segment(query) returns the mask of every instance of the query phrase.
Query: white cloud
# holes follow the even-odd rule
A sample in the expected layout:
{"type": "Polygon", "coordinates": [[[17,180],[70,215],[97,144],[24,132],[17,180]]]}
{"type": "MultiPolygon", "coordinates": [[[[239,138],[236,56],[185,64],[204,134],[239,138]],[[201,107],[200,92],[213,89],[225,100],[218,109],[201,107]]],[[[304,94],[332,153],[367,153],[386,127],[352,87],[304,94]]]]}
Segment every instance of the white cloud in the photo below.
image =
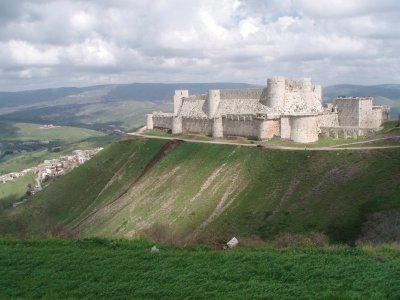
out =
{"type": "Polygon", "coordinates": [[[23,88],[27,85],[33,86],[42,79],[44,84],[61,86],[71,84],[86,84],[122,81],[127,82],[141,81],[154,82],[193,81],[238,81],[264,84],[267,77],[278,74],[286,76],[312,76],[317,82],[326,83],[350,82],[357,83],[379,83],[399,80],[400,2],[392,0],[320,0],[270,0],[223,0],[115,1],[108,0],[90,1],[41,1],[7,1],[7,9],[0,11],[0,82],[0,89],[23,88]]]}

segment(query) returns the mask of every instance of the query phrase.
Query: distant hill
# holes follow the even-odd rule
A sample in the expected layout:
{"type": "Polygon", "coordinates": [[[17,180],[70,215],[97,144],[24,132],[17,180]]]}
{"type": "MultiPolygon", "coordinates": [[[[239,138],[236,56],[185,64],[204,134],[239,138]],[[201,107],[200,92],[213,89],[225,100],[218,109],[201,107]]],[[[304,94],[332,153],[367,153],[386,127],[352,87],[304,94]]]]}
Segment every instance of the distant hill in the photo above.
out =
{"type": "Polygon", "coordinates": [[[154,83],[133,83],[131,84],[99,85],[79,88],[73,87],[65,87],[50,89],[46,89],[12,92],[0,92],[0,108],[21,106],[22,105],[31,105],[37,103],[43,103],[47,102],[51,104],[60,100],[65,102],[61,104],[69,104],[77,102],[84,103],[96,101],[121,101],[128,100],[151,101],[163,102],[171,100],[175,90],[180,89],[188,89],[191,94],[196,94],[205,93],[207,90],[219,88],[223,89],[242,88],[249,88],[255,86],[244,83],[176,83],[172,84],[154,83]]]}
{"type": "Polygon", "coordinates": [[[208,243],[225,241],[236,235],[240,240],[270,240],[283,233],[305,234],[322,233],[328,236],[332,241],[352,243],[356,240],[369,238],[376,242],[388,242],[400,239],[398,232],[398,217],[400,213],[399,184],[400,148],[363,151],[289,151],[267,150],[229,145],[198,144],[163,140],[129,139],[114,143],[102,151],[90,161],[60,178],[35,195],[24,205],[12,210],[0,211],[0,233],[7,235],[46,235],[50,232],[119,238],[145,234],[153,237],[162,236],[190,242],[202,241],[208,243]]]}
{"type": "Polygon", "coordinates": [[[131,84],[107,85],[94,86],[79,88],[70,87],[14,92],[0,92],[0,120],[45,124],[49,123],[82,127],[100,130],[120,129],[125,130],[132,130],[144,124],[145,114],[156,110],[171,111],[173,94],[176,89],[188,89],[191,94],[201,94],[210,89],[221,88],[225,89],[254,87],[254,85],[242,83],[181,83],[173,84],[151,83],[133,83],[131,84]]]}
{"type": "MultiPolygon", "coordinates": [[[[0,119],[19,122],[38,123],[50,123],[83,127],[95,129],[107,129],[118,128],[124,130],[134,129],[144,123],[144,115],[155,110],[172,111],[172,96],[176,89],[188,89],[191,94],[200,94],[212,89],[252,88],[257,86],[244,83],[177,83],[173,84],[153,83],[134,83],[130,84],[99,85],[79,88],[71,87],[14,92],[0,92],[0,119]]],[[[386,85],[367,86],[355,85],[342,85],[328,86],[323,89],[324,101],[329,101],[333,98],[341,95],[354,96],[375,96],[375,104],[384,104],[392,106],[391,119],[397,119],[400,109],[400,85],[388,84],[386,85]]]]}

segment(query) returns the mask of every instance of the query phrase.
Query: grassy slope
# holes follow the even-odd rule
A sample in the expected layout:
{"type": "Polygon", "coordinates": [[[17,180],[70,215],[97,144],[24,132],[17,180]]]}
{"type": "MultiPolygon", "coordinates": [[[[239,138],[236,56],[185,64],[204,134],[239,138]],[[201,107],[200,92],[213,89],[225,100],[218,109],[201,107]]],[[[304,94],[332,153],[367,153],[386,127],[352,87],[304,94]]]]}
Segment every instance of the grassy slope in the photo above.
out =
{"type": "Polygon", "coordinates": [[[4,184],[0,183],[0,210],[1,208],[5,209],[11,207],[13,203],[20,201],[26,197],[27,185],[30,184],[33,186],[35,185],[35,179],[33,173],[29,173],[24,176],[13,181],[8,182],[4,184]]]}
{"type": "Polygon", "coordinates": [[[185,249],[162,247],[159,253],[153,254],[149,251],[151,245],[145,242],[111,241],[95,239],[72,241],[49,240],[41,241],[24,241],[0,240],[0,298],[92,298],[123,299],[127,298],[144,299],[250,299],[398,299],[400,295],[400,255],[398,250],[389,249],[368,251],[359,248],[351,249],[291,249],[277,250],[271,249],[219,251],[196,248],[185,249]]]}
{"type": "Polygon", "coordinates": [[[60,224],[70,228],[77,226],[81,234],[88,236],[130,237],[143,231],[152,233],[160,224],[165,232],[191,240],[225,240],[233,235],[243,238],[256,237],[263,239],[271,239],[281,232],[306,233],[320,230],[329,235],[333,240],[348,241],[354,240],[359,235],[362,224],[370,213],[400,208],[399,188],[400,180],[400,150],[318,152],[304,151],[281,151],[223,145],[214,145],[183,143],[171,151],[153,166],[136,182],[144,167],[166,142],[161,140],[139,140],[116,142],[82,167],[59,179],[42,192],[35,195],[30,203],[5,214],[0,221],[0,230],[4,233],[37,233],[60,224]]]}
{"type": "Polygon", "coordinates": [[[112,144],[84,165],[72,171],[63,177],[59,178],[44,190],[32,197],[30,203],[7,212],[7,217],[0,218],[0,223],[6,222],[0,226],[5,233],[16,233],[21,232],[29,234],[45,233],[55,229],[55,224],[69,224],[85,216],[104,202],[109,202],[119,195],[121,190],[127,189],[133,178],[138,175],[151,158],[155,155],[165,142],[156,140],[147,143],[144,141],[132,142],[128,140],[112,144]]]}
{"type": "Polygon", "coordinates": [[[104,136],[104,133],[92,130],[82,128],[63,126],[50,129],[43,129],[39,128],[43,125],[36,124],[24,123],[14,123],[4,122],[0,122],[0,140],[17,140],[21,141],[36,140],[42,141],[44,140],[53,141],[57,140],[68,143],[77,141],[92,137],[104,136]]]}

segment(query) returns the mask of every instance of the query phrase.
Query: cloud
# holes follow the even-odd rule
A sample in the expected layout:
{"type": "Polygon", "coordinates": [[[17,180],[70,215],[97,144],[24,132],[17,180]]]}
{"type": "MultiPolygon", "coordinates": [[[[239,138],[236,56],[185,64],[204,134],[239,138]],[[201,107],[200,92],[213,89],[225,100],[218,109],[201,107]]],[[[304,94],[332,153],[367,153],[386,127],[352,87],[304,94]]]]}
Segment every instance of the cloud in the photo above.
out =
{"type": "Polygon", "coordinates": [[[226,0],[214,1],[210,0],[128,1],[39,0],[13,1],[3,0],[0,5],[0,90],[7,90],[70,85],[87,85],[101,83],[129,82],[234,81],[264,84],[267,77],[275,75],[313,77],[316,82],[330,84],[346,82],[369,84],[399,81],[400,2],[392,0],[373,1],[369,0],[322,0],[318,1],[306,0],[226,0]]]}

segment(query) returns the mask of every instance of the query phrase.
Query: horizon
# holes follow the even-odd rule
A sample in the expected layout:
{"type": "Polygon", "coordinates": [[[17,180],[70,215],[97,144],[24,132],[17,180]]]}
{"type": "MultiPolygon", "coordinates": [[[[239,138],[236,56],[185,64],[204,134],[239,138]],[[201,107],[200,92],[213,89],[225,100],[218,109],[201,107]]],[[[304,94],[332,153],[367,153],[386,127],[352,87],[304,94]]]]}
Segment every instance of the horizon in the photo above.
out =
{"type": "MultiPolygon", "coordinates": [[[[85,89],[86,88],[106,86],[119,85],[131,85],[140,84],[147,85],[145,84],[173,85],[184,84],[182,85],[195,84],[244,84],[253,85],[254,88],[261,87],[267,87],[267,82],[265,85],[245,82],[239,82],[218,81],[214,82],[140,82],[118,83],[109,83],[88,85],[74,86],[67,86],[45,87],[40,87],[31,89],[9,90],[0,90],[0,93],[10,93],[27,92],[45,90],[53,90],[67,88],[85,89]]],[[[352,86],[373,87],[377,87],[391,85],[400,85],[400,84],[394,83],[370,84],[364,84],[342,83],[327,85],[322,85],[322,88],[326,88],[340,86],[352,86]]],[[[313,83],[318,84],[313,79],[312,81],[313,83]]]]}
{"type": "Polygon", "coordinates": [[[355,0],[350,3],[342,0],[324,1],[299,0],[269,1],[224,0],[217,3],[210,0],[199,0],[187,2],[179,0],[164,2],[119,1],[115,3],[108,1],[87,2],[83,1],[39,1],[28,0],[18,1],[4,0],[0,5],[0,91],[15,91],[65,87],[77,87],[110,84],[149,83],[180,83],[231,82],[263,85],[266,79],[277,73],[287,78],[298,77],[312,77],[313,81],[324,86],[343,84],[365,85],[400,84],[400,60],[398,56],[400,31],[400,3],[394,0],[376,1],[355,0]]]}

